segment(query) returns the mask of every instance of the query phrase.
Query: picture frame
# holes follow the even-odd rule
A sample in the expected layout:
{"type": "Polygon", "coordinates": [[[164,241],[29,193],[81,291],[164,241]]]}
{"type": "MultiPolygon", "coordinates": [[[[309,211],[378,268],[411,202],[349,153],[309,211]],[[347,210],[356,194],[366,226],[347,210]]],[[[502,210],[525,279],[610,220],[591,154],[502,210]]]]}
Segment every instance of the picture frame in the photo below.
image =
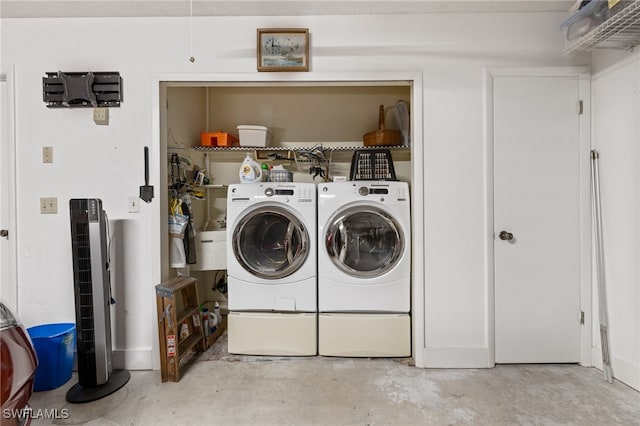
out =
{"type": "Polygon", "coordinates": [[[257,70],[263,72],[268,72],[309,71],[309,32],[307,28],[259,28],[257,31],[257,70]]]}

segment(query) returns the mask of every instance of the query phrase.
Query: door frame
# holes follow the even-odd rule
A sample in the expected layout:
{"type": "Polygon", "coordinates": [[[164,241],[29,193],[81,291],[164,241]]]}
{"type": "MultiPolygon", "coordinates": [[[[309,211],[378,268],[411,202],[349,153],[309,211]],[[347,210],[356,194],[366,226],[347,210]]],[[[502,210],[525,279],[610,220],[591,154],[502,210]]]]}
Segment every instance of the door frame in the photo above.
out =
{"type": "MultiPolygon", "coordinates": [[[[310,85],[328,83],[360,85],[391,84],[399,82],[409,84],[411,89],[411,230],[414,237],[411,242],[412,257],[411,272],[411,311],[412,355],[416,367],[425,368],[425,283],[424,252],[424,170],[420,165],[424,163],[423,134],[423,96],[422,71],[319,72],[305,73],[164,73],[152,74],[150,81],[151,105],[151,143],[150,166],[152,171],[150,184],[162,189],[167,173],[167,129],[162,127],[162,123],[166,123],[166,109],[160,106],[166,99],[167,86],[188,84],[206,85],[207,83],[229,85],[255,84],[310,85]]],[[[152,203],[152,218],[150,226],[159,232],[152,232],[151,275],[153,282],[160,282],[169,275],[167,264],[168,254],[165,243],[168,233],[164,208],[167,204],[167,190],[159,191],[157,202],[152,203]]],[[[159,369],[158,342],[155,338],[152,344],[153,370],[159,369]]],[[[154,332],[158,330],[155,306],[149,311],[153,313],[154,332]]]]}
{"type": "MultiPolygon", "coordinates": [[[[580,364],[584,366],[592,366],[592,290],[591,285],[592,265],[590,179],[591,121],[591,75],[588,67],[506,67],[485,69],[485,174],[485,239],[486,243],[485,250],[486,255],[485,268],[487,287],[486,295],[487,317],[487,326],[486,330],[489,367],[495,366],[495,259],[494,248],[495,244],[494,213],[494,136],[493,96],[494,90],[493,81],[497,77],[579,77],[579,98],[582,102],[582,113],[579,117],[579,130],[580,210],[579,214],[580,244],[580,308],[584,315],[584,322],[580,331],[580,364]]],[[[576,99],[576,109],[578,109],[578,99],[576,99]]],[[[576,321],[580,320],[577,312],[576,321]]]]}
{"type": "Polygon", "coordinates": [[[5,87],[6,111],[1,114],[8,119],[2,125],[6,132],[9,141],[2,141],[2,150],[0,170],[2,180],[9,178],[0,190],[0,201],[3,206],[8,206],[5,212],[7,216],[0,225],[4,229],[9,229],[9,240],[1,242],[6,243],[8,250],[6,262],[9,266],[7,271],[2,268],[0,281],[3,285],[0,290],[3,300],[13,312],[19,316],[18,294],[17,241],[16,187],[16,148],[15,125],[15,73],[14,66],[9,64],[2,64],[0,71],[0,76],[5,87]]]}

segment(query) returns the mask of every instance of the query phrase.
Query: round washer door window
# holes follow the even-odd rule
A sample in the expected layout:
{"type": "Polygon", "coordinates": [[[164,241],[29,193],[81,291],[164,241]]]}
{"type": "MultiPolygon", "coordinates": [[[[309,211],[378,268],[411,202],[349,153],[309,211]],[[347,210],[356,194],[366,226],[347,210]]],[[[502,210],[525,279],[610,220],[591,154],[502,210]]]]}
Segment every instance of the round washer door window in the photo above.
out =
{"type": "Polygon", "coordinates": [[[337,267],[349,275],[356,277],[372,277],[382,275],[394,267],[404,252],[404,238],[402,230],[393,217],[381,209],[371,206],[354,206],[338,212],[329,222],[324,237],[325,247],[330,258],[337,267]]]}
{"type": "Polygon", "coordinates": [[[234,230],[232,245],[235,257],[244,269],[257,277],[267,279],[279,279],[287,276],[297,271],[304,264],[309,252],[309,235],[304,225],[293,213],[283,208],[270,206],[255,209],[240,219],[234,230]]]}

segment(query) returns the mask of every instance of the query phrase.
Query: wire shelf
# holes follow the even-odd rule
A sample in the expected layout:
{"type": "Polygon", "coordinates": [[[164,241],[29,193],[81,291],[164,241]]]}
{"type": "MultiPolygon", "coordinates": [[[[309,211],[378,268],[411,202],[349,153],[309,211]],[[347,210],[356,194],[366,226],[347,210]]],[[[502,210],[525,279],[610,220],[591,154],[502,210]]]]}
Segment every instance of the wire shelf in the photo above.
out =
{"type": "MultiPolygon", "coordinates": [[[[295,152],[308,151],[310,146],[296,146],[286,147],[282,146],[252,147],[239,147],[241,146],[227,147],[201,146],[196,146],[191,149],[196,151],[207,152],[215,151],[219,152],[238,151],[242,152],[253,151],[258,151],[262,152],[267,151],[288,151],[295,152]]],[[[367,146],[357,145],[350,145],[327,147],[322,148],[327,151],[346,151],[374,149],[379,149],[379,146],[367,146]]],[[[410,150],[409,146],[400,145],[396,146],[384,146],[385,149],[400,150],[410,150]]]]}
{"type": "Polygon", "coordinates": [[[632,2],[625,8],[611,17],[588,33],[574,41],[565,48],[564,53],[566,54],[574,51],[583,50],[606,49],[618,49],[631,50],[640,43],[640,1],[637,0],[632,2]]]}

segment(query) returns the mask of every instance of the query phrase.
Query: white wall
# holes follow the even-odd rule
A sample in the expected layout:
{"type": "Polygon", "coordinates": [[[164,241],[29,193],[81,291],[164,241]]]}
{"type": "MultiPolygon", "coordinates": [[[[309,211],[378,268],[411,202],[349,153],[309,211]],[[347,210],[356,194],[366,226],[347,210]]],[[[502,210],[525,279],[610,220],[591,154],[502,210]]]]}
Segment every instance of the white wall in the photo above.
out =
{"type": "MultiPolygon", "coordinates": [[[[602,52],[594,55],[592,83],[593,116],[593,145],[600,155],[600,171],[606,291],[609,323],[610,356],[614,377],[640,390],[640,76],[640,55],[636,53],[602,52]]],[[[600,339],[597,323],[593,330],[594,340],[594,359],[601,367],[600,339]]],[[[598,310],[597,303],[593,311],[596,319],[598,310]]],[[[594,294],[598,293],[594,284],[594,294]]]]}
{"type": "MultiPolygon", "coordinates": [[[[557,30],[565,14],[497,15],[474,15],[273,17],[219,17],[194,19],[193,49],[194,63],[189,62],[189,19],[151,18],[2,20],[2,62],[16,65],[16,124],[18,175],[18,245],[19,315],[27,326],[46,322],[73,321],[74,315],[67,199],[88,196],[101,197],[110,216],[124,228],[118,235],[124,255],[119,256],[117,294],[120,303],[115,351],[127,369],[152,368],[153,358],[155,300],[151,261],[152,209],[162,209],[158,202],[142,204],[140,214],[127,213],[127,196],[136,195],[143,180],[142,147],[151,143],[151,98],[151,76],[155,73],[251,73],[256,71],[255,32],[258,27],[309,27],[311,35],[311,72],[348,71],[417,71],[423,74],[424,102],[424,159],[415,159],[425,170],[425,221],[424,250],[427,366],[488,366],[488,335],[486,242],[484,228],[486,222],[484,112],[484,67],[583,65],[579,56],[562,56],[562,34],[557,30]],[[42,101],[41,79],[47,71],[120,71],[124,81],[124,101],[121,108],[112,108],[110,126],[95,126],[89,109],[47,109],[42,101]],[[58,196],[59,214],[39,215],[38,199],[44,196],[58,196]],[[41,146],[54,146],[54,164],[41,163],[41,146]]],[[[156,187],[165,180],[156,175],[151,180],[156,187]]]]}

